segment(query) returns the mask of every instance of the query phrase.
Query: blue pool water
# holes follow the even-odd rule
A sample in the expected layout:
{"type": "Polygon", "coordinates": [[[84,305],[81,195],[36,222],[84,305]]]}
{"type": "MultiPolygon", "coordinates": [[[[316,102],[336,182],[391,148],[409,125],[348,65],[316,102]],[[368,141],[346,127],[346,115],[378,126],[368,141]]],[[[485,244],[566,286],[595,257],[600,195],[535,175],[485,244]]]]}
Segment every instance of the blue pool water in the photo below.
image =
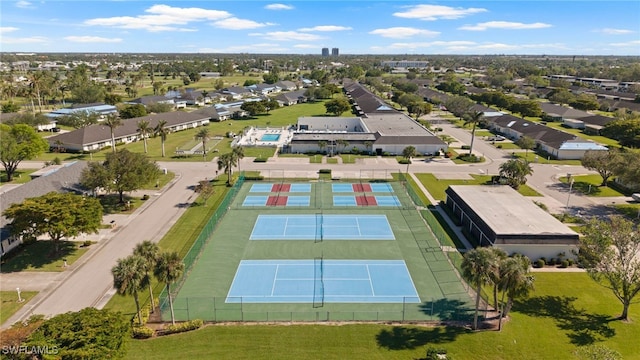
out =
{"type": "Polygon", "coordinates": [[[260,139],[260,141],[278,141],[280,137],[280,134],[264,134],[260,139]]]}

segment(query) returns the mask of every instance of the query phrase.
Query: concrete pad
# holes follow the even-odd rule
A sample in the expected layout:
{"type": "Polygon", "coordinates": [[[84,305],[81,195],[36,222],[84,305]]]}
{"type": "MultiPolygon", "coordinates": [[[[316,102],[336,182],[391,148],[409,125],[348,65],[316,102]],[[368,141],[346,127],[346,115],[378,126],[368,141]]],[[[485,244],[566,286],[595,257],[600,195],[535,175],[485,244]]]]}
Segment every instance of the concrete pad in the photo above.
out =
{"type": "Polygon", "coordinates": [[[443,180],[447,179],[450,180],[454,179],[465,180],[473,180],[473,178],[470,174],[462,173],[434,173],[433,175],[438,179],[443,179],[443,180]]]}
{"type": "Polygon", "coordinates": [[[17,287],[26,291],[41,291],[53,283],[60,280],[65,276],[64,272],[33,272],[24,271],[20,272],[0,274],[0,290],[5,291],[15,291],[17,287]]]}

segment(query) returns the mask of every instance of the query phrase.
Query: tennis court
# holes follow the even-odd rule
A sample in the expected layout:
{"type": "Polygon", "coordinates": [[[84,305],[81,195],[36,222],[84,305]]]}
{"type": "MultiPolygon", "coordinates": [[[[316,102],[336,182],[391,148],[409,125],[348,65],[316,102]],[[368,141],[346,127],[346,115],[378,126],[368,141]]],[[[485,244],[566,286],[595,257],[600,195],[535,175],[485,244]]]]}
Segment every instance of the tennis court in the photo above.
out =
{"type": "Polygon", "coordinates": [[[340,184],[332,184],[332,191],[337,193],[352,192],[394,192],[394,191],[391,185],[387,183],[342,183],[340,184]]]}
{"type": "Polygon", "coordinates": [[[391,227],[385,215],[330,215],[317,214],[313,215],[259,215],[255,224],[249,240],[396,240],[391,227]]]}
{"type": "Polygon", "coordinates": [[[310,260],[242,260],[238,268],[226,299],[226,303],[311,303],[321,301],[327,303],[419,303],[420,300],[404,260],[334,260],[312,259],[310,260]]]}

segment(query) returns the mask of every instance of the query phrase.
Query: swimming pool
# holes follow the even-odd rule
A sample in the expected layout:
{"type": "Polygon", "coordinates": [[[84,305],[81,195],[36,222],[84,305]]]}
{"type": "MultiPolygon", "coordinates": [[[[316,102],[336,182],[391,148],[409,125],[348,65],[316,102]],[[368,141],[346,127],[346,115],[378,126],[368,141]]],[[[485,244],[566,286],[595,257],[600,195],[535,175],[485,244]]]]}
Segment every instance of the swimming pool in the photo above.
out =
{"type": "Polygon", "coordinates": [[[260,139],[260,141],[278,141],[280,137],[280,134],[264,134],[260,139]]]}

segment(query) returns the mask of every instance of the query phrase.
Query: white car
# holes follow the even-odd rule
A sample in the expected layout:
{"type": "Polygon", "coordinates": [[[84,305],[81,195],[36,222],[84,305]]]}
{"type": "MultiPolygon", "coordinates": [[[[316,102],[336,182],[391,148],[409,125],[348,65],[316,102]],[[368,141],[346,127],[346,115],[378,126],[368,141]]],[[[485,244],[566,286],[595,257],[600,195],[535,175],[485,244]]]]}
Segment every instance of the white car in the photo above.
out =
{"type": "Polygon", "coordinates": [[[635,193],[630,196],[637,202],[640,202],[640,193],[635,193]]]}
{"type": "Polygon", "coordinates": [[[487,138],[488,141],[503,141],[507,139],[503,136],[499,135],[495,135],[487,138]]]}

